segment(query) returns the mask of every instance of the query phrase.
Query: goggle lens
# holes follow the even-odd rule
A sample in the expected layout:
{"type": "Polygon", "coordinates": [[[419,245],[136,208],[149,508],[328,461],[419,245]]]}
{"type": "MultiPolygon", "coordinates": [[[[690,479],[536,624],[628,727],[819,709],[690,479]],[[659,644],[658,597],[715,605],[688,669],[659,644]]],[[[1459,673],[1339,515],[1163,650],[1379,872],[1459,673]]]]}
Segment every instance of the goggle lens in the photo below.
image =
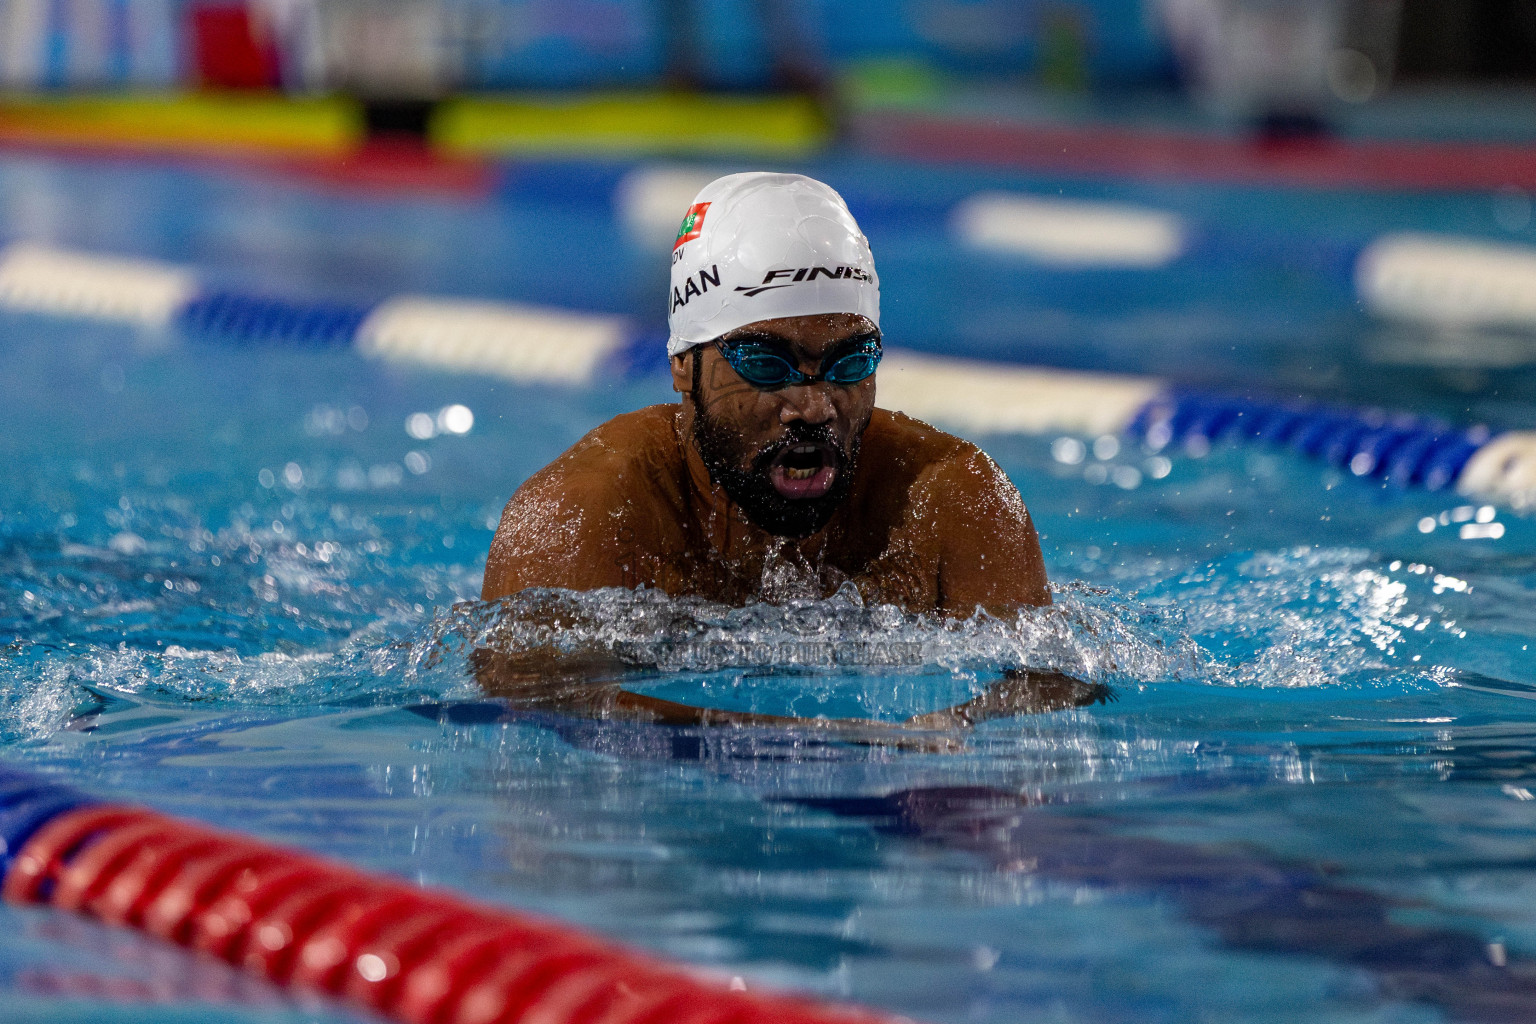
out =
{"type": "Polygon", "coordinates": [[[769,349],[756,346],[748,346],[737,350],[737,358],[731,361],[733,368],[751,384],[761,387],[775,387],[784,385],[799,375],[798,370],[781,356],[769,349]]]}
{"type": "Polygon", "coordinates": [[[850,353],[837,360],[821,376],[832,383],[849,385],[863,380],[874,374],[880,361],[881,353],[878,348],[850,353]]]}

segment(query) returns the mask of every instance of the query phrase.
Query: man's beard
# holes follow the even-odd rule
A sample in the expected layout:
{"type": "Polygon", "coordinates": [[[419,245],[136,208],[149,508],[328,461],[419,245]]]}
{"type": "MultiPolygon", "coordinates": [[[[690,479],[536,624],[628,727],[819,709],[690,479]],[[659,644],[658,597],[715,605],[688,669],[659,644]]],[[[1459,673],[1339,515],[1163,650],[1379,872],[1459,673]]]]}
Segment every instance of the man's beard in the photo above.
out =
{"type": "Polygon", "coordinates": [[[712,419],[695,389],[693,439],[713,482],[720,487],[754,525],[772,534],[799,539],[822,530],[849,495],[859,450],[860,432],[856,432],[847,447],[839,444],[829,427],[792,423],[783,438],[752,456],[749,469],[740,469],[749,454],[738,433],[712,419]],[[814,498],[788,498],[779,493],[770,479],[770,468],[776,457],[792,447],[807,444],[824,445],[837,455],[836,473],[828,493],[814,498]]]}

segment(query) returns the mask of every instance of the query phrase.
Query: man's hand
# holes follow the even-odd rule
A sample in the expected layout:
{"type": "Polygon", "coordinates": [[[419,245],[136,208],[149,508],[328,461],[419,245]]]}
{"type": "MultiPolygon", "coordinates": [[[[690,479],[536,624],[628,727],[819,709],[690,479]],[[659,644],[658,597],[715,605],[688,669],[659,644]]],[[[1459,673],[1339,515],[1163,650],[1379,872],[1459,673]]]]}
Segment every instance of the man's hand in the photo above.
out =
{"type": "Polygon", "coordinates": [[[1117,699],[1111,688],[1101,683],[1089,683],[1053,670],[1007,669],[1004,676],[976,698],[950,708],[909,718],[905,723],[908,727],[937,730],[965,729],[988,719],[1024,714],[1032,714],[1104,703],[1117,699]]]}
{"type": "Polygon", "coordinates": [[[855,718],[843,719],[791,717],[695,706],[633,692],[622,687],[623,677],[636,667],[613,658],[563,659],[547,651],[513,655],[478,647],[469,658],[484,692],[520,708],[562,712],[589,718],[684,726],[791,729],[813,733],[832,741],[928,752],[950,752],[963,746],[955,737],[923,735],[902,724],[855,718]]]}

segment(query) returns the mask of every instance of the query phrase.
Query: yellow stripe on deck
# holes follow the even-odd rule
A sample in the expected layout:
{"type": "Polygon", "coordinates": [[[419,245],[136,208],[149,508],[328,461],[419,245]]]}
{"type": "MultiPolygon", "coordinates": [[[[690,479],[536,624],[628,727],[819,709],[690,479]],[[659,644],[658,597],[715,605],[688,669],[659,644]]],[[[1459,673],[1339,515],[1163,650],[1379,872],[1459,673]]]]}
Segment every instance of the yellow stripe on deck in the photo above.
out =
{"type": "Polygon", "coordinates": [[[446,152],[467,155],[489,155],[523,153],[559,153],[742,154],[792,157],[810,154],[829,142],[832,133],[826,115],[811,98],[799,96],[769,97],[714,96],[684,93],[648,94],[592,94],[454,98],[444,102],[434,114],[429,131],[434,145],[446,152]]]}
{"type": "Polygon", "coordinates": [[[155,95],[34,97],[14,95],[0,97],[0,140],[37,144],[94,147],[130,146],[149,149],[220,151],[256,150],[288,155],[341,155],[354,151],[364,139],[362,109],[355,101],[339,98],[293,98],[276,95],[225,93],[155,95]]]}

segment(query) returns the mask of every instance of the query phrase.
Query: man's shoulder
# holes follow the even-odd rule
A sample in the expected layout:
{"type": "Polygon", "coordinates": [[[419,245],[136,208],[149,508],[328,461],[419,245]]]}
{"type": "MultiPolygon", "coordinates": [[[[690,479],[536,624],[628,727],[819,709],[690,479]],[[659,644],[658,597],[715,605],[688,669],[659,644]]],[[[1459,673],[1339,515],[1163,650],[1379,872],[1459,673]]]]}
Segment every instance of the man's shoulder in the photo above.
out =
{"type": "Polygon", "coordinates": [[[557,462],[569,458],[574,462],[614,469],[633,463],[653,463],[659,459],[678,458],[676,426],[677,404],[659,404],[615,416],[591,430],[557,462]]]}
{"type": "Polygon", "coordinates": [[[482,593],[488,600],[532,586],[590,587],[634,585],[637,579],[636,553],[667,539],[669,524],[677,521],[677,447],[670,408],[662,405],[619,416],[589,432],[570,449],[525,481],[508,502],[490,552],[482,593]]]}
{"type": "Polygon", "coordinates": [[[977,445],[901,413],[877,409],[866,434],[865,452],[870,456],[868,465],[874,477],[907,494],[909,501],[924,501],[926,495],[937,495],[948,501],[964,498],[973,502],[996,497],[1022,510],[1023,506],[1016,488],[1001,468],[977,445]]]}
{"type": "Polygon", "coordinates": [[[949,465],[967,464],[978,458],[986,459],[982,450],[972,443],[900,412],[876,408],[864,436],[863,447],[866,453],[883,461],[887,460],[919,472],[949,465]]]}
{"type": "Polygon", "coordinates": [[[637,491],[666,488],[681,471],[681,458],[676,441],[675,405],[656,405],[616,416],[590,431],[572,447],[529,479],[527,484],[542,492],[577,493],[588,501],[600,503],[605,495],[617,504],[638,498],[637,491]]]}

